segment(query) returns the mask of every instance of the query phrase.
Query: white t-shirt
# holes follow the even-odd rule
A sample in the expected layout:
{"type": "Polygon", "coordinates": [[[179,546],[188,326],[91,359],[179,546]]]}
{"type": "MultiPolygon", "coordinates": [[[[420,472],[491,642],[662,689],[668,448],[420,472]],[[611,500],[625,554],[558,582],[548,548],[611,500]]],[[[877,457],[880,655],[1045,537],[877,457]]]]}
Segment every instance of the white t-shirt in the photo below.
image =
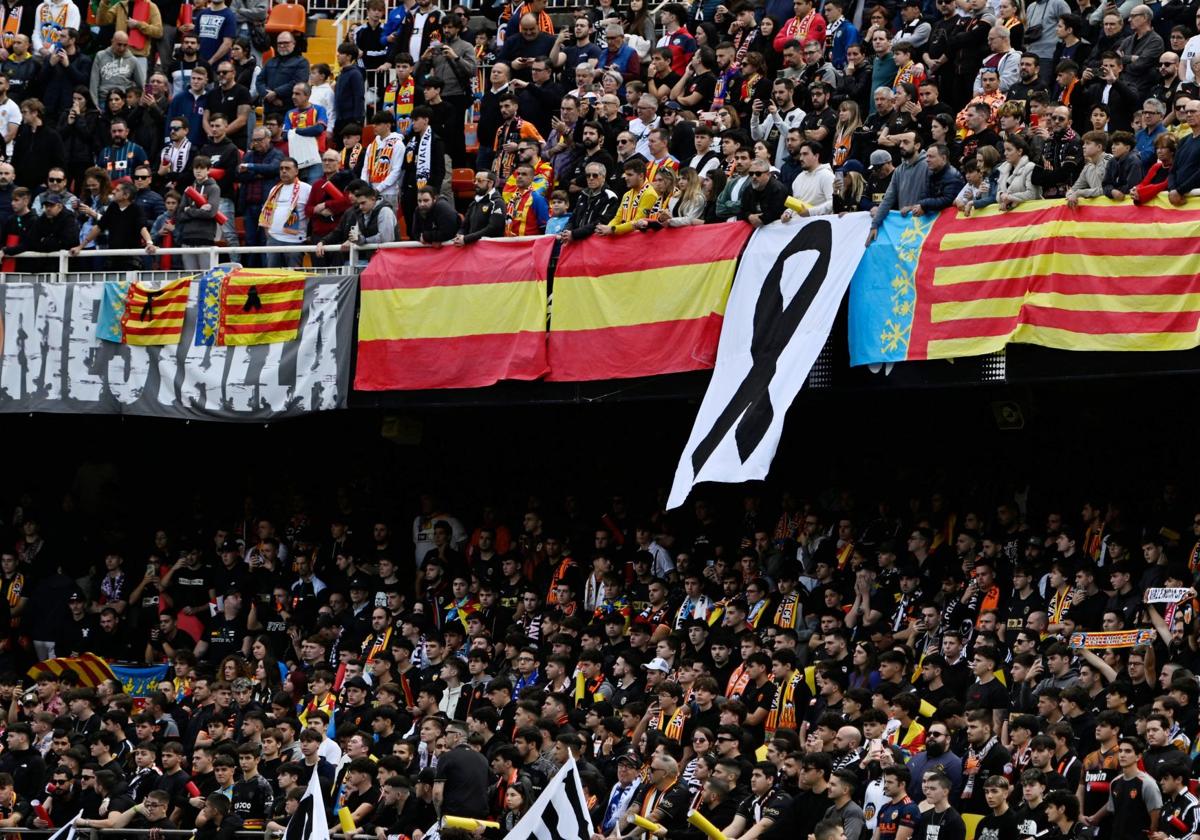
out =
{"type": "MultiPolygon", "coordinates": [[[[5,137],[11,131],[14,125],[19,127],[23,121],[18,104],[11,99],[0,105],[0,125],[2,125],[5,137]]],[[[14,144],[12,140],[6,143],[6,156],[11,158],[14,144]]]]}
{"type": "MultiPolygon", "coordinates": [[[[1185,45],[1179,60],[1179,77],[1183,83],[1191,83],[1195,81],[1195,77],[1191,65],[1193,59],[1200,54],[1200,34],[1190,38],[1185,45]]],[[[1170,103],[1164,103],[1170,108],[1170,103]]]]}
{"type": "Polygon", "coordinates": [[[419,12],[413,12],[413,28],[409,44],[409,51],[415,63],[420,60],[423,31],[427,20],[432,12],[423,13],[419,12]]]}
{"type": "Polygon", "coordinates": [[[313,105],[318,105],[324,108],[326,112],[328,120],[328,129],[331,133],[336,120],[334,104],[335,100],[334,89],[329,83],[312,87],[310,100],[313,105]]]}
{"type": "Polygon", "coordinates": [[[275,208],[268,229],[268,234],[274,239],[289,243],[302,244],[306,237],[305,211],[311,188],[308,184],[298,181],[293,184],[282,186],[277,195],[275,208]],[[299,190],[295,208],[298,218],[298,224],[293,226],[300,230],[299,234],[284,232],[291,211],[295,190],[299,190]]]}

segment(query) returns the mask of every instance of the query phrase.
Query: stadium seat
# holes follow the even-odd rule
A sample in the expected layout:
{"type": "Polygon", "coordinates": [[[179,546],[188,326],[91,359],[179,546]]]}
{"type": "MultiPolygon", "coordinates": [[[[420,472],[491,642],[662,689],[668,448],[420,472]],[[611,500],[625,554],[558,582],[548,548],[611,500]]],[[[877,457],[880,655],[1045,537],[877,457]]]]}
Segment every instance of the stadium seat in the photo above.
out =
{"type": "Polygon", "coordinates": [[[455,168],[452,172],[452,186],[455,197],[459,199],[471,199],[474,195],[474,171],[470,168],[455,168]]]}
{"type": "Polygon", "coordinates": [[[267,33],[273,35],[287,31],[299,34],[305,34],[307,27],[307,14],[304,6],[300,3],[284,2],[273,6],[270,10],[265,26],[267,33]]]}

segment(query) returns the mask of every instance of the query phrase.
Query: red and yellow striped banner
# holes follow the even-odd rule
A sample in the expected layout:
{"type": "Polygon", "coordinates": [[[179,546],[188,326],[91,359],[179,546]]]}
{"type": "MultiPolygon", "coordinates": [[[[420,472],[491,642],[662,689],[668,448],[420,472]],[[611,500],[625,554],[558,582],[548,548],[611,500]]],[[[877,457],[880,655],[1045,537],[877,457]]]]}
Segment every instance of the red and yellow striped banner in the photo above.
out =
{"type": "Polygon", "coordinates": [[[62,657],[41,661],[30,668],[27,673],[30,678],[35,680],[46,674],[57,678],[67,671],[72,671],[79,676],[81,687],[94,687],[107,679],[116,679],[108,663],[102,658],[90,652],[86,652],[77,657],[62,657]]]}
{"type": "Polygon", "coordinates": [[[1060,201],[1032,201],[1006,213],[991,207],[966,219],[951,209],[938,218],[923,243],[915,274],[916,302],[908,358],[947,358],[995,352],[1011,341],[1060,349],[1099,351],[1180,350],[1200,345],[1200,255],[1195,244],[1200,233],[1200,208],[1173,208],[1161,197],[1148,207],[1098,198],[1071,210],[1060,201]]]}
{"type": "Polygon", "coordinates": [[[217,341],[223,345],[254,345],[290,341],[297,339],[302,314],[306,275],[300,272],[283,270],[239,268],[225,276],[221,289],[220,316],[217,341]]]}
{"type": "Polygon", "coordinates": [[[354,388],[361,390],[393,390],[483,387],[505,379],[532,380],[547,374],[546,336],[547,274],[554,241],[549,237],[533,241],[485,240],[467,247],[421,248],[379,251],[362,273],[357,369],[354,388]]]}
{"type": "Polygon", "coordinates": [[[1004,213],[992,206],[965,218],[953,207],[934,218],[891,214],[861,261],[851,286],[849,343],[853,365],[969,356],[996,352],[1009,343],[1029,343],[1055,349],[1083,351],[1153,351],[1191,349],[1200,346],[1200,253],[1194,244],[1200,233],[1200,206],[1172,207],[1162,195],[1146,206],[1094,198],[1069,209],[1062,200],[1028,202],[1004,213]]]}
{"type": "Polygon", "coordinates": [[[556,267],[550,332],[550,381],[577,381],[635,377],[713,368],[726,303],[739,257],[753,229],[746,223],[677,228],[620,237],[593,237],[565,246],[556,267]]]}
{"type": "Polygon", "coordinates": [[[121,322],[125,344],[144,346],[177,344],[181,337],[187,308],[191,278],[187,277],[163,283],[158,289],[138,281],[129,285],[121,322]]]}

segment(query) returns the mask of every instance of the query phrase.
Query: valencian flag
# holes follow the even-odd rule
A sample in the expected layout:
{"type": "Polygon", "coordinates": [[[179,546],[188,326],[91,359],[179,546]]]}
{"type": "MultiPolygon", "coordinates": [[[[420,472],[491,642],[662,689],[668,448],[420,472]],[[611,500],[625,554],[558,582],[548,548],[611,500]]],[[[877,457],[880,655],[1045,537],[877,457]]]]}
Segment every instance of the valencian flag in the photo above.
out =
{"type": "Polygon", "coordinates": [[[108,663],[100,657],[90,652],[86,652],[77,657],[61,657],[39,662],[28,670],[27,676],[35,680],[47,673],[57,678],[69,670],[77,674],[83,687],[95,687],[105,680],[116,678],[108,663]]]}
{"type": "Polygon", "coordinates": [[[106,283],[97,324],[97,338],[106,341],[140,346],[177,344],[180,340],[187,308],[191,277],[160,283],[122,280],[106,283]]]}
{"type": "Polygon", "coordinates": [[[965,218],[953,207],[932,218],[891,215],[863,259],[851,285],[850,340],[852,365],[960,357],[996,352],[1009,343],[1029,343],[1057,349],[1092,351],[1184,350],[1200,345],[1200,256],[1194,244],[1200,233],[1200,210],[1172,207],[1162,194],[1141,208],[1105,199],[1085,200],[1074,210],[1060,200],[1030,201],[1004,213],[992,206],[965,218]]]}
{"type": "Polygon", "coordinates": [[[223,345],[255,345],[291,341],[297,338],[302,314],[306,277],[304,273],[286,270],[241,268],[225,276],[221,288],[217,343],[223,345]]]}
{"type": "Polygon", "coordinates": [[[484,240],[466,248],[415,248],[378,251],[361,275],[361,297],[355,389],[363,390],[394,390],[483,387],[505,379],[532,380],[547,373],[546,340],[547,274],[554,238],[547,237],[532,241],[484,240]]]}
{"type": "Polygon", "coordinates": [[[231,273],[242,268],[240,263],[228,263],[216,266],[196,278],[198,284],[197,301],[197,312],[195,342],[195,346],[211,346],[216,344],[220,323],[222,289],[224,281],[231,273]]]}
{"type": "Polygon", "coordinates": [[[670,228],[655,232],[610,238],[592,237],[565,245],[556,268],[550,334],[550,381],[577,381],[634,377],[713,368],[726,304],[739,257],[753,229],[746,223],[722,225],[718,230],[698,227],[670,228]]]}

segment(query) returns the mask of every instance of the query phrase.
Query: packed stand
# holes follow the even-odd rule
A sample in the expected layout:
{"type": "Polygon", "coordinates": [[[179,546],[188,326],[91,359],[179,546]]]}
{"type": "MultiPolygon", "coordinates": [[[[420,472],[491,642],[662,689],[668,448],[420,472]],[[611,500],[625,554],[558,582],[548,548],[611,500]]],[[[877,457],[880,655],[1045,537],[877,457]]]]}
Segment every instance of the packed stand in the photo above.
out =
{"type": "MultiPolygon", "coordinates": [[[[337,48],[336,65],[308,62],[304,32],[266,33],[267,0],[122,0],[85,4],[80,0],[20,1],[6,11],[0,42],[0,116],[5,162],[0,164],[0,219],[9,270],[53,270],[54,261],[13,258],[22,252],[175,246],[318,245],[312,264],[339,265],[350,247],[402,239],[463,245],[488,237],[554,234],[564,240],[743,219],[757,226],[797,216],[871,210],[876,230],[889,210],[924,216],[954,205],[966,214],[993,204],[1006,211],[1032,199],[1099,197],[1138,205],[1163,192],[1179,206],[1200,186],[1200,104],[1196,4],[1024,0],[854,0],[666,3],[655,13],[641,0],[548,13],[545,0],[444,9],[424,0],[388,7],[383,0],[366,0],[363,20],[337,48]]],[[[202,257],[79,259],[78,264],[106,268],[199,267],[202,257]]],[[[248,265],[299,265],[302,255],[276,252],[239,258],[248,265]]]]}
{"type": "Polygon", "coordinates": [[[1125,838],[1188,840],[1196,835],[1197,623],[1200,519],[1170,489],[1140,511],[1089,500],[1080,511],[1026,509],[1011,501],[955,508],[940,493],[898,511],[885,501],[860,508],[848,493],[822,508],[789,492],[773,507],[749,493],[738,509],[718,509],[701,497],[680,512],[636,512],[618,495],[595,517],[573,497],[508,518],[489,505],[472,522],[424,494],[414,518],[400,523],[362,513],[351,502],[320,513],[296,506],[277,520],[260,516],[129,535],[146,545],[88,555],[92,537],[23,503],[13,514],[14,534],[0,551],[1,685],[6,749],[0,756],[0,825],[45,828],[83,812],[80,828],[195,828],[200,839],[285,825],[315,772],[333,811],[347,809],[359,833],[419,840],[440,815],[496,820],[499,840],[529,808],[570,755],[577,760],[597,840],[639,836],[634,814],[656,823],[662,836],[701,838],[687,817],[695,809],[732,840],[814,837],[818,840],[987,840],[1125,838]],[[167,668],[137,703],[115,680],[80,688],[74,672],[19,676],[38,661],[84,654],[167,668]],[[1072,643],[1076,632],[1147,630],[1145,644],[1072,643]]]}

